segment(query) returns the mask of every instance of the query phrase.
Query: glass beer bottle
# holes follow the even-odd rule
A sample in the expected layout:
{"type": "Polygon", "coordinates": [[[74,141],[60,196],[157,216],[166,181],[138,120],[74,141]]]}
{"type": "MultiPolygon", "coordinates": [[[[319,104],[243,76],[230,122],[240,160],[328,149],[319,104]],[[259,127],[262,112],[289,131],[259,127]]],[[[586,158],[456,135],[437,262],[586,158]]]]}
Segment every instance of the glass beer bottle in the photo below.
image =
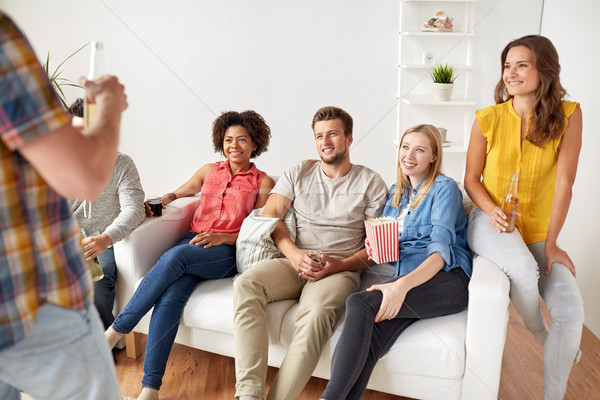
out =
{"type": "MultiPolygon", "coordinates": [[[[90,260],[86,260],[87,265],[91,275],[93,281],[96,282],[104,278],[104,274],[102,268],[98,259],[98,257],[94,257],[94,258],[90,260]]],[[[87,237],[83,229],[81,229],[81,233],[84,238],[87,237]]],[[[98,235],[93,235],[96,236],[98,235]]]]}
{"type": "Polygon", "coordinates": [[[509,233],[514,231],[518,212],[519,200],[517,193],[518,182],[519,174],[511,174],[511,179],[509,188],[507,193],[503,199],[502,204],[502,210],[507,216],[508,225],[505,232],[509,233]]]}
{"type": "MultiPolygon", "coordinates": [[[[94,80],[100,77],[104,72],[104,62],[103,45],[101,42],[91,41],[90,63],[89,72],[87,78],[89,80],[94,80]]],[[[86,97],[84,105],[84,119],[85,127],[88,128],[95,114],[96,104],[88,102],[86,97]]]]}

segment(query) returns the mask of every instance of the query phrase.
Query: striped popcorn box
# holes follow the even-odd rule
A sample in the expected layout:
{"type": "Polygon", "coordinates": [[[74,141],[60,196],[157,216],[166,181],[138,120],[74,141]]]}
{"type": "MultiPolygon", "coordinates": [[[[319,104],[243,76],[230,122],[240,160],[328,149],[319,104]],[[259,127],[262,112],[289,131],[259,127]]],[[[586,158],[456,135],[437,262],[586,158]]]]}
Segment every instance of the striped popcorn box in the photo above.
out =
{"type": "Polygon", "coordinates": [[[375,218],[373,219],[365,220],[365,226],[367,238],[372,249],[372,259],[378,264],[396,261],[399,259],[399,225],[398,221],[392,218],[375,218]]]}

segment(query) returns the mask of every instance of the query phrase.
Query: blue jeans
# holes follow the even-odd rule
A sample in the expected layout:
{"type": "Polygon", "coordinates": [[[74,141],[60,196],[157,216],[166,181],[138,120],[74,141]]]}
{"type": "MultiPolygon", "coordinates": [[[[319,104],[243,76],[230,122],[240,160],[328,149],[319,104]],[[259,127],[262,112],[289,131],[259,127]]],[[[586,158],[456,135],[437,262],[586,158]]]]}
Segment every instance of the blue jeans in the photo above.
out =
{"type": "Polygon", "coordinates": [[[521,316],[527,329],[536,332],[547,328],[541,311],[540,294],[552,314],[552,325],[545,341],[543,357],[544,371],[544,396],[550,400],[560,400],[564,398],[571,369],[580,344],[584,318],[583,301],[575,277],[565,265],[553,262],[551,272],[548,276],[543,272],[546,264],[545,251],[545,241],[526,245],[518,230],[500,234],[493,229],[489,222],[489,216],[479,208],[474,208],[470,215],[467,233],[469,246],[476,253],[492,262],[506,274],[510,281],[510,297],[515,307],[521,316]]]}
{"type": "Polygon", "coordinates": [[[105,329],[106,329],[114,322],[113,309],[115,294],[115,290],[116,274],[117,270],[114,255],[114,248],[111,246],[98,256],[98,257],[104,276],[100,281],[94,282],[94,303],[97,309],[105,329]]]}
{"type": "MultiPolygon", "coordinates": [[[[461,268],[455,268],[450,271],[440,271],[428,281],[410,290],[398,314],[393,319],[374,323],[375,318],[380,308],[383,296],[381,291],[363,291],[350,295],[346,302],[346,316],[342,333],[333,354],[330,379],[321,398],[329,400],[346,399],[360,399],[367,386],[371,374],[377,362],[392,346],[403,331],[419,319],[430,318],[456,313],[465,309],[468,303],[468,285],[469,279],[461,268]]],[[[394,277],[389,282],[399,279],[394,277]]]]}
{"type": "Polygon", "coordinates": [[[0,400],[20,400],[20,391],[26,392],[36,399],[51,399],[72,400],[89,399],[118,400],[122,399],[112,356],[107,346],[98,313],[90,300],[83,310],[71,310],[49,303],[42,306],[38,311],[33,329],[24,339],[0,352],[0,400]]]}
{"type": "Polygon", "coordinates": [[[183,309],[197,283],[202,280],[219,279],[234,276],[237,272],[234,246],[221,245],[208,248],[188,244],[197,233],[189,232],[179,241],[177,245],[166,252],[145,276],[130,301],[113,323],[113,328],[120,333],[129,333],[149,310],[154,306],[149,329],[144,366],[145,375],[142,381],[142,386],[156,389],[160,388],[169,354],[177,332],[183,309]]]}

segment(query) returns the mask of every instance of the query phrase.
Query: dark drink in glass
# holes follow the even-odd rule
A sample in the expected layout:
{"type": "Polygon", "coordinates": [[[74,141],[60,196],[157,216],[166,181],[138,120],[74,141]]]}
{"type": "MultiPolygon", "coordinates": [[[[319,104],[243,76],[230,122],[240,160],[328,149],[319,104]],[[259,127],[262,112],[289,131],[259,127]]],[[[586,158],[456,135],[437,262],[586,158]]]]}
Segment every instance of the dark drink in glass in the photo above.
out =
{"type": "Polygon", "coordinates": [[[154,217],[160,217],[162,214],[162,210],[163,206],[162,201],[160,198],[154,198],[156,199],[152,199],[148,200],[148,204],[152,212],[154,217]]]}

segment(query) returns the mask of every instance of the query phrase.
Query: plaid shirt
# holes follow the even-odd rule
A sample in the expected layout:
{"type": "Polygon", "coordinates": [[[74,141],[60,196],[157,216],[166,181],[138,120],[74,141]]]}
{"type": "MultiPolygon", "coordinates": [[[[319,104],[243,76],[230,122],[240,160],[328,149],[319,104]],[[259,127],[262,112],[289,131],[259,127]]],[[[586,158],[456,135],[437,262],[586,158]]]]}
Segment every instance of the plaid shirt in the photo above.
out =
{"type": "Polygon", "coordinates": [[[0,351],[24,338],[34,325],[36,314],[40,306],[49,302],[69,309],[82,309],[86,299],[91,292],[91,281],[82,254],[78,228],[66,200],[56,193],[18,151],[21,146],[69,122],[70,118],[63,108],[28,42],[10,19],[0,11],[0,351]]]}

